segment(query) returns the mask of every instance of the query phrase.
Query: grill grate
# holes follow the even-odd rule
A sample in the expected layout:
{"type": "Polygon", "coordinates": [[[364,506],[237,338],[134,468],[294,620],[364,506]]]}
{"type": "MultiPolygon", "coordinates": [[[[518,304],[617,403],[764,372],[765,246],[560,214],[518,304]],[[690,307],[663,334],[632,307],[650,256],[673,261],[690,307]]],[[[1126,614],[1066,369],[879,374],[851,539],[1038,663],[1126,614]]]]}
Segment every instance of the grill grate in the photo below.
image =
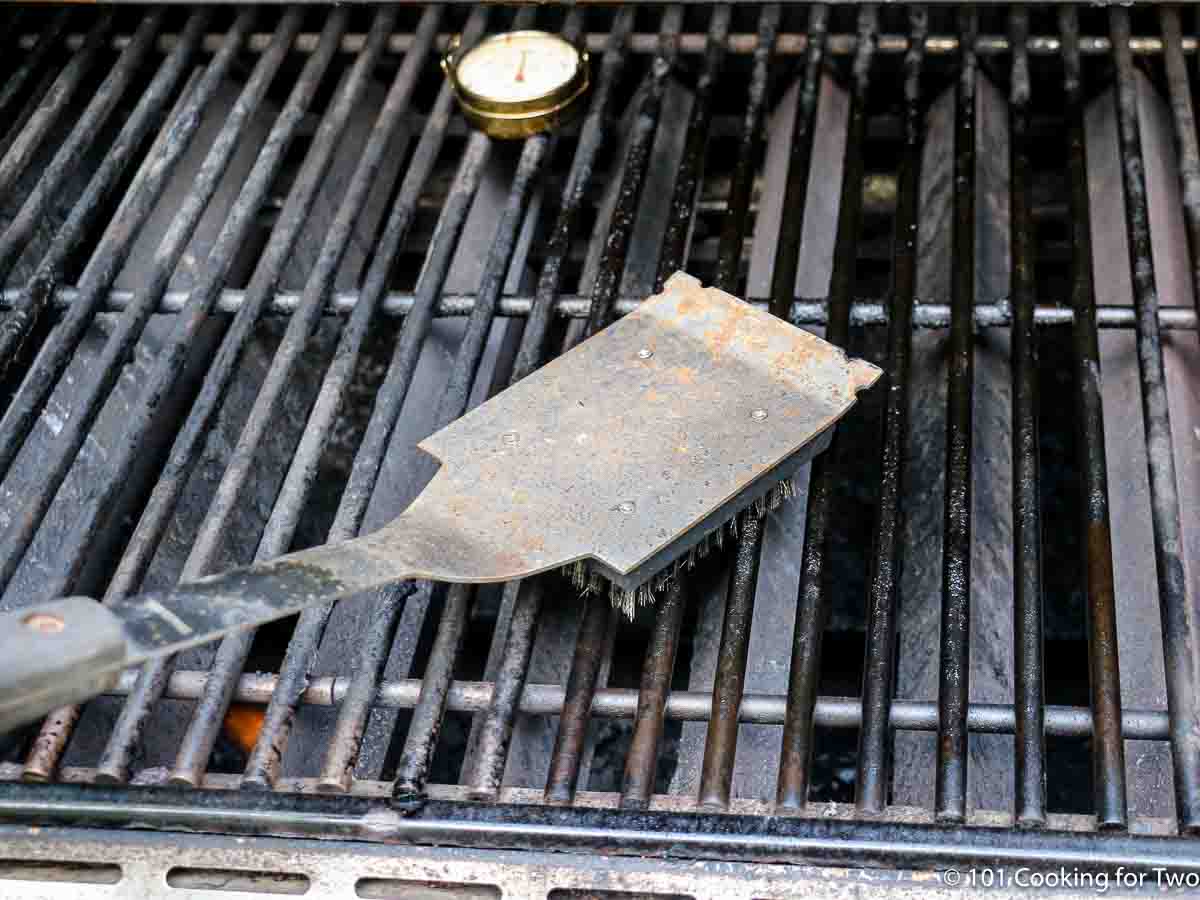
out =
{"type": "MultiPolygon", "coordinates": [[[[1076,851],[1098,831],[1193,835],[1200,827],[1200,725],[1196,697],[1197,433],[1195,309],[1200,290],[1200,168],[1189,72],[1198,46],[1174,10],[730,7],[29,10],[9,14],[0,203],[0,404],[0,601],[8,607],[81,590],[114,599],[159,578],[187,579],[315,541],[346,539],[392,516],[432,473],[410,444],[621,315],[681,266],[884,364],[889,382],[812,466],[799,498],[783,510],[741,519],[739,534],[630,625],[552,575],[493,591],[408,585],[302,615],[292,631],[265,630],[123,677],[111,695],[7,740],[0,805],[9,817],[87,820],[78,803],[142,804],[129,819],[174,827],[188,810],[232,804],[221,830],[237,830],[261,791],[267,833],[374,834],[342,828],[385,796],[413,817],[394,834],[472,844],[471,822],[502,847],[523,827],[709,829],[716,812],[740,835],[771,835],[768,814],[851,823],[821,839],[886,841],[880,822],[1043,829],[1047,858],[1076,851]],[[540,26],[585,40],[595,55],[588,114],[561,134],[501,146],[467,130],[435,68],[449,36],[540,26]],[[1087,640],[1087,702],[1056,703],[1046,623],[1068,614],[1087,640]],[[1086,740],[1091,798],[1072,811],[1052,808],[1045,785],[1063,738],[1086,740]],[[815,804],[814,756],[857,731],[852,803],[815,804]],[[863,635],[861,690],[830,691],[832,618],[851,608],[863,635]],[[619,792],[589,789],[602,724],[627,721],[619,792]],[[1070,516],[1079,520],[1078,606],[1054,594],[1065,578],[1047,569],[1070,516]],[[223,728],[231,702],[263,711],[246,753],[230,766],[223,728]],[[1072,487],[1048,483],[1046,436],[1068,434],[1072,487]],[[236,801],[206,789],[164,796],[126,785],[244,789],[236,801]],[[1133,742],[1153,742],[1151,774],[1126,759],[1133,742]],[[979,801],[998,759],[999,805],[979,801]],[[935,446],[935,480],[911,460],[935,446]],[[1053,345],[1065,360],[1060,379],[1040,355],[1053,345]],[[979,666],[997,658],[1002,670],[978,689],[979,666]],[[349,794],[343,807],[296,795],[349,794]],[[637,662],[622,667],[614,649],[625,641],[637,662]]],[[[1112,853],[1154,853],[1133,841],[1112,853]]]]}

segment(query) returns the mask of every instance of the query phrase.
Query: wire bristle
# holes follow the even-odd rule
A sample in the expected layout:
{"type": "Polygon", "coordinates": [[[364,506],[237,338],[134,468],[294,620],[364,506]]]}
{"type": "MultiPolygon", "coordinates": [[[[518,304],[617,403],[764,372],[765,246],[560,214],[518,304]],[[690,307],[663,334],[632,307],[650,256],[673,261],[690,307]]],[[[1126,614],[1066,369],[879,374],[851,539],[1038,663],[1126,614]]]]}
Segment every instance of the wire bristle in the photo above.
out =
{"type": "Polygon", "coordinates": [[[742,514],[763,518],[769,510],[775,510],[784,502],[796,498],[796,487],[790,478],[785,478],[772,487],[770,491],[751,502],[744,510],[719,527],[708,532],[684,554],[647,579],[644,583],[631,590],[623,588],[607,580],[600,572],[593,570],[584,559],[562,567],[562,572],[583,596],[603,593],[607,584],[609,597],[614,607],[632,621],[638,609],[656,603],[656,594],[667,588],[683,569],[694,570],[699,559],[703,559],[715,548],[719,551],[723,549],[726,529],[735,541],[739,536],[739,519],[742,514]]]}

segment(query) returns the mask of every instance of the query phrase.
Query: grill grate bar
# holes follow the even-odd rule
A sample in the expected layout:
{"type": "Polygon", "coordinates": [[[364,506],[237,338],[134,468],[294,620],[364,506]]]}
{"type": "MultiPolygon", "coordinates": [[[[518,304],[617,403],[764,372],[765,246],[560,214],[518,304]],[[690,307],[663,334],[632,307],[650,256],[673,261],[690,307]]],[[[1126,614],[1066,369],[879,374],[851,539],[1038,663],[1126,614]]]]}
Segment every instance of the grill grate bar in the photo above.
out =
{"type": "MultiPolygon", "coordinates": [[[[450,585],[433,647],[422,678],[421,687],[398,766],[392,794],[394,800],[401,804],[420,804],[434,752],[443,723],[448,695],[459,653],[461,649],[469,610],[474,592],[472,586],[461,584],[450,585]]],[[[350,766],[343,769],[324,773],[320,782],[325,790],[349,791],[352,785],[350,766]],[[341,780],[329,781],[330,774],[341,780]]]]}
{"type": "MultiPolygon", "coordinates": [[[[1046,735],[1058,737],[1087,737],[1095,734],[1091,707],[1048,704],[1045,708],[1046,735]]],[[[895,699],[886,727],[893,731],[935,732],[938,726],[937,702],[895,699]]],[[[1168,741],[1170,737],[1169,713],[1161,709],[1124,709],[1121,720],[1123,734],[1128,740],[1168,741]]],[[[862,726],[861,701],[855,697],[818,696],[813,720],[819,727],[853,730],[862,726]]],[[[968,708],[968,728],[975,734],[1015,734],[1017,713],[1012,705],[997,703],[971,703],[968,708]]],[[[666,696],[663,716],[669,721],[704,722],[711,718],[711,697],[706,690],[670,690],[666,696]]],[[[478,713],[488,709],[497,689],[495,682],[454,681],[449,686],[446,709],[460,713],[478,713]]],[[[637,719],[640,691],[626,688],[597,688],[590,715],[606,719],[637,719]]],[[[562,685],[527,682],[518,698],[518,712],[528,715],[556,715],[561,712],[566,691],[562,685]]],[[[786,696],[745,693],[737,715],[741,723],[781,725],[786,717],[786,696]]],[[[352,679],[345,676],[321,676],[310,679],[301,695],[303,703],[316,707],[336,707],[346,701],[352,679]]],[[[382,681],[372,702],[381,709],[410,709],[418,702],[422,679],[410,678],[382,681]]],[[[277,674],[242,674],[234,690],[235,701],[255,705],[269,704],[281,679],[277,674]]],[[[164,697],[192,701],[202,696],[207,670],[176,670],[171,674],[164,697]]],[[[109,695],[126,696],[135,689],[137,672],[125,672],[109,695]]]]}
{"type": "Polygon", "coordinates": [[[735,291],[739,281],[739,269],[749,221],[748,214],[752,200],[755,173],[762,155],[761,138],[768,97],[768,81],[775,57],[774,49],[781,13],[779,4],[768,4],[761,10],[753,67],[747,91],[747,104],[740,135],[736,162],[731,179],[730,191],[720,237],[716,283],[722,290],[735,291]]]}
{"type": "MultiPolygon", "coordinates": [[[[309,338],[319,322],[324,297],[347,250],[354,229],[415,84],[415,77],[430,45],[418,43],[400,70],[359,161],[305,288],[304,302],[288,325],[188,557],[183,578],[213,569],[225,530],[240,501],[272,418],[302,356],[309,338]]],[[[194,711],[171,777],[172,783],[194,786],[200,783],[230,701],[232,689],[249,656],[254,632],[248,629],[223,641],[217,652],[204,698],[194,711]]],[[[395,27],[395,9],[386,9],[377,14],[371,41],[355,62],[313,145],[326,148],[328,160],[378,61],[386,35],[395,27]]],[[[254,307],[246,306],[238,316],[245,324],[239,332],[237,319],[224,340],[235,360],[251,335],[266,292],[258,291],[254,307]]],[[[288,551],[293,533],[289,531],[261,539],[254,558],[265,561],[288,551]]],[[[308,211],[280,220],[280,226],[288,225],[293,242],[308,211]]],[[[304,207],[311,207],[319,177],[301,181],[310,192],[304,207]]],[[[422,21],[423,32],[431,36],[437,18],[431,11],[422,21]]],[[[285,254],[276,257],[282,265],[285,254]]],[[[288,203],[296,199],[295,189],[288,203]]]]}
{"type": "Polygon", "coordinates": [[[1064,7],[1059,16],[1063,35],[1066,101],[1070,114],[1068,163],[1072,202],[1074,342],[1080,406],[1079,455],[1083,495],[1089,499],[1085,506],[1085,567],[1087,587],[1091,705],[1093,713],[1093,790],[1097,821],[1101,827],[1123,828],[1127,825],[1124,744],[1119,726],[1122,717],[1117,647],[1113,552],[1109,517],[1107,471],[1096,315],[1093,291],[1092,256],[1084,128],[1084,102],[1078,42],[1078,19],[1074,8],[1064,7]]]}
{"type": "MultiPolygon", "coordinates": [[[[562,269],[601,144],[615,85],[625,67],[627,38],[633,24],[633,9],[627,7],[616,15],[599,76],[563,192],[560,211],[549,237],[546,257],[513,366],[510,383],[516,383],[541,365],[552,313],[560,292],[562,269]]],[[[495,800],[502,784],[520,696],[529,672],[535,630],[545,590],[545,578],[523,580],[516,588],[517,594],[496,673],[496,690],[487,711],[473,726],[464,781],[475,800],[495,800]]]]}
{"type": "MultiPolygon", "coordinates": [[[[66,8],[58,11],[56,15],[48,20],[28,48],[29,52],[21,56],[20,61],[6,79],[4,85],[0,86],[0,115],[7,117],[12,112],[9,108],[33,73],[39,70],[51,50],[57,45],[71,17],[71,10],[66,8]]],[[[23,11],[18,9],[14,12],[12,20],[5,23],[5,34],[0,48],[7,53],[15,49],[17,31],[23,11]]],[[[24,129],[26,119],[19,115],[15,120],[11,119],[0,144],[6,152],[9,145],[8,141],[24,129]]],[[[30,100],[36,102],[41,92],[35,89],[30,100]]],[[[32,113],[27,101],[26,111],[32,113]]]]}
{"type": "MultiPolygon", "coordinates": [[[[419,196],[431,174],[448,128],[453,100],[449,88],[444,86],[438,95],[390,213],[363,288],[364,302],[357,308],[343,336],[271,516],[262,539],[284,541],[284,533],[293,533],[303,500],[311,486],[322,449],[336,415],[340,397],[348,385],[375,309],[380,305],[394,261],[413,221],[419,196]]],[[[243,783],[251,789],[267,790],[275,783],[296,710],[332,609],[331,604],[303,611],[281,665],[280,689],[274,693],[246,768],[243,783]]],[[[329,534],[329,540],[349,539],[358,531],[376,478],[384,446],[402,405],[401,400],[384,400],[378,413],[373,412],[360,452],[364,462],[356,463],[329,534]]],[[[410,371],[414,362],[391,366],[382,389],[384,398],[392,396],[404,371],[410,371]]],[[[469,21],[465,33],[468,39],[482,31],[484,20],[481,12],[469,21]]],[[[424,307],[414,306],[414,319],[420,321],[424,307]]],[[[411,328],[424,328],[415,320],[411,328]]]]}
{"type": "MultiPolygon", "coordinates": [[[[722,710],[729,699],[736,703],[742,692],[753,589],[756,580],[761,524],[757,515],[750,513],[742,517],[742,537],[732,579],[713,693],[713,714],[706,739],[698,801],[703,805],[721,804],[720,792],[723,785],[727,797],[737,726],[722,710]],[[725,636],[734,635],[734,644],[726,651],[725,636]],[[742,560],[745,553],[751,554],[748,561],[742,560]]],[[[740,259],[746,228],[745,211],[732,204],[729,215],[743,215],[741,223],[730,223],[729,230],[738,235],[737,244],[732,238],[720,247],[724,255],[720,268],[727,273],[735,268],[734,260],[740,259]]],[[[659,284],[669,275],[668,266],[673,269],[670,248],[665,246],[658,275],[659,284]]],[[[708,98],[697,97],[693,110],[693,125],[697,125],[697,114],[706,114],[708,98]]],[[[665,696],[646,698],[652,706],[665,705],[665,696]]],[[[677,191],[684,180],[685,171],[681,170],[676,183],[677,191]]],[[[710,54],[707,58],[716,66],[722,60],[710,54]]],[[[716,285],[723,289],[737,288],[734,283],[716,285]]],[[[709,34],[715,44],[718,36],[709,34]]]]}
{"type": "Polygon", "coordinates": [[[1160,332],[1157,321],[1158,298],[1150,242],[1148,207],[1131,56],[1122,41],[1128,38],[1130,26],[1127,10],[1110,11],[1110,27],[1114,43],[1117,80],[1119,139],[1126,204],[1126,219],[1137,322],[1137,350],[1149,473],[1151,509],[1166,670],[1167,695],[1172,725],[1172,753],[1177,812],[1181,830],[1200,831],[1200,710],[1196,705],[1196,664],[1185,572],[1183,568],[1180,511],[1160,332]]]}
{"type": "Polygon", "coordinates": [[[909,13],[914,48],[905,58],[905,146],[900,170],[894,235],[893,294],[888,342],[887,387],[881,466],[881,487],[869,586],[863,678],[862,721],[856,787],[856,805],[861,810],[875,815],[886,806],[889,781],[889,716],[894,692],[897,606],[903,550],[905,481],[903,464],[907,451],[909,384],[912,350],[912,321],[915,295],[919,191],[922,142],[920,80],[924,58],[922,38],[929,26],[926,9],[915,6],[909,13]]]}
{"type": "Polygon", "coordinates": [[[1159,13],[1164,40],[1164,62],[1180,160],[1181,200],[1187,225],[1192,258],[1192,274],[1195,291],[1194,297],[1200,297],[1200,258],[1196,255],[1200,247],[1200,147],[1186,63],[1182,49],[1181,23],[1178,9],[1165,5],[1159,13]]]}
{"type": "Polygon", "coordinates": [[[1011,13],[1012,44],[1019,49],[1013,54],[1010,102],[1010,140],[1012,287],[1014,294],[1014,326],[1011,333],[1012,363],[1014,638],[1014,667],[1016,686],[1016,751],[1015,784],[1016,821],[1025,827],[1038,827],[1045,823],[1045,804],[1043,627],[1039,445],[1036,415],[1038,389],[1036,333],[1033,318],[1035,283],[1028,128],[1028,108],[1031,85],[1024,39],[1028,29],[1028,10],[1021,6],[1011,13]]]}
{"type": "MultiPolygon", "coordinates": [[[[345,26],[345,15],[333,13],[324,29],[329,41],[326,52],[313,55],[298,79],[220,233],[203,274],[158,361],[150,383],[143,392],[115,462],[111,463],[103,489],[94,496],[72,532],[64,555],[76,562],[103,522],[102,511],[108,508],[119,486],[125,481],[140,444],[155,423],[159,401],[178,378],[189,348],[203,324],[238,247],[242,245],[254,213],[278,171],[284,154],[332,59],[332,45],[345,26]]],[[[170,665],[165,659],[145,666],[138,690],[124,706],[106,746],[98,768],[106,782],[120,782],[126,779],[131,757],[154,701],[160,696],[170,665]]],[[[105,599],[116,598],[135,588],[137,575],[121,573],[111,581],[105,599]]],[[[265,261],[256,271],[266,273],[278,263],[265,261]]],[[[132,561],[140,548],[132,543],[127,557],[132,561]]],[[[58,593],[68,593],[69,584],[54,585],[58,593]]],[[[257,288],[252,280],[250,294],[257,288]]],[[[74,571],[66,577],[73,580],[74,571]]]]}
{"type": "Polygon", "coordinates": [[[703,67],[695,88],[683,157],[676,175],[673,197],[669,209],[669,219],[661,250],[655,289],[660,290],[665,279],[685,265],[696,203],[700,191],[705,155],[712,118],[713,93],[725,60],[725,43],[731,12],[729,5],[722,4],[715,7],[711,16],[703,67]]]}
{"type": "Polygon", "coordinates": [[[558,730],[555,737],[544,796],[547,803],[555,805],[568,805],[572,802],[577,786],[586,736],[599,675],[614,612],[610,599],[602,592],[585,598],[586,604],[562,704],[558,730]]]}
{"type": "Polygon", "coordinates": [[[648,807],[652,794],[664,729],[666,705],[671,686],[686,601],[683,579],[675,577],[666,587],[660,599],[653,632],[647,647],[637,699],[634,728],[623,776],[620,804],[622,809],[644,809],[648,807]]]}
{"type": "MultiPolygon", "coordinates": [[[[972,311],[976,328],[1010,327],[1013,322],[1013,305],[1006,297],[976,304],[972,311]]],[[[826,326],[829,299],[809,297],[793,301],[787,321],[800,326],[826,326]]],[[[889,300],[858,298],[851,305],[851,324],[855,327],[889,324],[889,300]]],[[[920,329],[947,329],[951,317],[950,304],[939,302],[917,302],[911,325],[920,329]]],[[[1093,312],[1097,326],[1106,329],[1133,329],[1137,318],[1133,309],[1125,306],[1098,305],[1093,312]]],[[[1034,307],[1034,324],[1043,328],[1071,326],[1076,318],[1072,306],[1043,303],[1034,307]]],[[[533,319],[538,300],[535,295],[507,294],[498,299],[497,316],[533,319]]],[[[437,301],[432,314],[439,317],[469,317],[475,302],[475,294],[444,293],[437,301]]],[[[545,314],[575,319],[587,317],[590,300],[587,295],[555,295],[545,314]]],[[[1162,307],[1157,312],[1161,330],[1195,330],[1199,328],[1197,311],[1181,307],[1162,307]]],[[[410,314],[418,299],[411,292],[391,291],[383,295],[379,313],[400,318],[410,314]]],[[[269,298],[263,314],[292,316],[300,305],[301,294],[291,291],[278,291],[269,298]]],[[[332,315],[350,316],[362,297],[359,291],[336,291],[328,297],[326,311],[332,315]]],[[[245,301],[245,291],[238,289],[223,289],[214,310],[221,313],[236,313],[245,301]]],[[[67,311],[78,305],[82,287],[57,286],[51,304],[67,311]]],[[[123,312],[135,300],[132,291],[112,290],[104,297],[104,311],[123,312]]],[[[186,291],[165,291],[155,312],[170,314],[179,312],[187,301],[186,291]]],[[[645,297],[621,296],[612,303],[617,316],[631,313],[645,297]]],[[[11,308],[20,294],[18,288],[9,288],[0,293],[0,311],[11,308]]],[[[767,301],[752,296],[748,302],[766,308],[767,301]]]]}
{"type": "MultiPolygon", "coordinates": [[[[954,56],[960,53],[960,38],[957,34],[935,33],[925,36],[925,52],[932,56],[954,56]]],[[[1065,45],[1060,35],[1034,34],[1027,38],[1027,52],[1032,56],[1059,56],[1065,45]]],[[[1011,53],[1012,43],[1009,35],[998,34],[978,34],[974,51],[982,57],[1011,53]]],[[[775,52],[781,56],[803,56],[808,48],[808,35],[801,32],[780,32],[776,38],[775,52]]],[[[1129,51],[1136,56],[1155,56],[1166,52],[1164,39],[1153,35],[1135,35],[1129,39],[1129,51]]],[[[753,55],[757,45],[757,34],[748,32],[731,32],[727,40],[727,52],[736,55],[753,55]]],[[[899,55],[907,53],[910,45],[910,36],[898,33],[880,33],[876,52],[899,55]]],[[[1091,35],[1080,38],[1079,51],[1085,56],[1110,56],[1113,44],[1108,36],[1091,35]]],[[[658,47],[658,34],[638,31],[630,36],[629,48],[635,54],[654,55],[658,47]]],[[[827,43],[827,52],[833,56],[853,56],[857,37],[851,34],[831,34],[827,43]]],[[[680,53],[698,56],[706,51],[706,35],[688,32],[680,35],[680,53]]],[[[360,53],[367,39],[364,33],[348,33],[341,39],[338,50],[346,54],[360,53]]],[[[293,48],[295,53],[312,53],[318,44],[318,34],[305,31],[296,37],[293,48]]],[[[412,34],[400,34],[391,36],[387,50],[394,54],[408,53],[414,42],[412,34]]],[[[590,31],[584,36],[589,51],[600,52],[607,46],[607,33],[590,31]]],[[[272,38],[269,33],[254,33],[248,42],[248,49],[255,53],[263,53],[272,38]]],[[[159,52],[170,52],[179,40],[179,35],[168,33],[158,36],[159,52]]],[[[69,50],[77,51],[85,41],[84,34],[71,32],[62,41],[69,50]]],[[[1196,54],[1200,48],[1200,38],[1184,37],[1180,47],[1185,54],[1196,54]]],[[[203,50],[214,53],[221,46],[222,36],[215,34],[205,35],[203,50]]],[[[26,32],[18,37],[18,47],[24,51],[34,47],[39,37],[26,32]]],[[[131,41],[129,34],[112,35],[110,42],[113,49],[121,50],[131,41]]],[[[437,46],[441,51],[449,45],[455,33],[448,32],[437,35],[437,46]]]]}
{"type": "MultiPolygon", "coordinates": [[[[199,125],[199,113],[212,97],[231,66],[237,50],[254,21],[248,10],[231,27],[224,50],[216,55],[149,154],[87,265],[66,313],[39,352],[20,390],[0,421],[0,479],[8,470],[92,321],[101,297],[106,294],[129,255],[133,241],[144,225],[199,125]]],[[[62,476],[56,473],[78,449],[75,441],[82,441],[112,383],[106,381],[83,403],[78,422],[62,443],[70,449],[61,454],[61,461],[51,467],[45,497],[35,503],[48,503],[62,476]]],[[[122,307],[141,319],[148,315],[153,300],[136,301],[122,307]]],[[[43,281],[38,290],[47,294],[54,286],[43,281]]],[[[14,296],[14,305],[24,300],[26,288],[14,296]]],[[[181,209],[179,221],[185,223],[187,211],[181,209]]],[[[206,197],[194,208],[197,217],[206,197]]],[[[197,198],[201,199],[201,184],[197,185],[197,198]]],[[[30,534],[38,523],[32,521],[29,528],[30,534]]],[[[48,295],[41,302],[50,303],[48,295]]],[[[41,513],[32,516],[40,521],[41,513]]]]}
{"type": "MultiPolygon", "coordinates": [[[[103,127],[130,86],[137,71],[149,52],[164,13],[159,9],[146,17],[132,42],[123,52],[89,102],[85,110],[40,176],[36,185],[0,237],[0,281],[7,280],[32,234],[49,209],[64,180],[79,164],[90,139],[103,127]]],[[[39,315],[46,291],[37,289],[38,281],[53,279],[40,270],[30,282],[27,291],[0,324],[0,371],[6,369],[39,315]]],[[[61,255],[78,238],[78,229],[86,226],[94,215],[96,203],[111,185],[97,177],[89,186],[89,193],[96,185],[101,194],[89,203],[82,200],[74,207],[70,219],[56,237],[51,267],[61,266],[61,255]]],[[[96,27],[101,36],[112,20],[106,15],[96,27]]],[[[109,166],[109,178],[120,172],[120,166],[109,166]]],[[[79,78],[86,74],[88,67],[86,63],[78,70],[79,78]]],[[[18,173],[14,167],[9,183],[18,173]]],[[[184,35],[194,40],[199,34],[184,35]]],[[[184,55],[191,49],[185,42],[184,55]]]]}
{"type": "MultiPolygon", "coordinates": [[[[89,35],[89,43],[68,61],[48,89],[51,93],[44,97],[37,90],[31,98],[38,105],[28,111],[28,118],[20,116],[3,137],[3,157],[0,161],[0,193],[9,190],[16,179],[25,169],[30,158],[54,125],[95,61],[111,24],[110,19],[101,19],[89,35]]],[[[29,75],[40,66],[45,57],[56,44],[71,12],[65,8],[47,24],[37,45],[0,88],[0,116],[9,113],[7,108],[20,91],[29,75]]]]}
{"type": "MultiPolygon", "coordinates": [[[[794,638],[789,674],[789,708],[784,730],[776,802],[782,809],[797,810],[807,805],[809,773],[814,739],[812,713],[819,686],[822,639],[828,619],[828,599],[825,582],[834,486],[840,452],[839,431],[836,427],[828,450],[813,460],[810,471],[794,638]]],[[[847,141],[831,281],[831,296],[826,339],[840,347],[848,347],[850,334],[849,308],[856,274],[856,251],[863,200],[863,139],[865,135],[866,106],[878,13],[873,6],[864,6],[859,18],[859,51],[854,60],[847,141]]]]}
{"type": "MultiPolygon", "coordinates": [[[[662,599],[643,668],[636,723],[626,761],[621,800],[623,809],[645,809],[650,802],[662,739],[666,700],[671,684],[687,595],[683,573],[676,573],[662,599]]],[[[716,287],[729,291],[736,290],[738,269],[748,223],[747,211],[755,161],[759,153],[764,88],[779,18],[779,8],[768,5],[760,15],[759,46],[749,92],[749,102],[729,204],[722,229],[716,287]]],[[[665,237],[656,280],[659,288],[670,273],[686,262],[686,240],[691,224],[711,110],[711,90],[724,62],[724,37],[728,30],[728,7],[720,7],[712,16],[704,71],[694,99],[684,160],[676,179],[673,218],[665,237]]]]}
{"type": "Polygon", "coordinates": [[[973,319],[975,247],[975,95],[978,64],[972,46],[979,26],[975,9],[960,10],[960,28],[963,44],[956,96],[954,151],[955,190],[954,194],[952,298],[948,370],[945,506],[939,696],[940,715],[935,810],[939,821],[960,822],[965,821],[967,782],[966,760],[968,736],[966,717],[968,701],[971,521],[971,471],[973,380],[973,319]]]}
{"type": "MultiPolygon", "coordinates": [[[[121,206],[82,276],[80,296],[38,354],[23,387],[0,423],[0,471],[6,471],[53,386],[64,370],[92,318],[98,296],[112,281],[127,258],[134,236],[140,231],[199,125],[199,111],[209,102],[230,67],[246,33],[253,24],[253,15],[248,11],[239,16],[228,33],[226,46],[214,57],[201,78],[182,101],[173,122],[151,150],[121,206]]],[[[48,717],[25,765],[26,777],[37,780],[50,779],[77,720],[81,707],[76,706],[58,709],[48,717]]]]}
{"type": "MultiPolygon", "coordinates": [[[[626,255],[659,122],[666,79],[675,60],[683,14],[682,6],[669,6],[661,16],[659,52],[653,61],[632,129],[632,135],[622,163],[618,197],[609,222],[592,289],[586,327],[573,327],[567,334],[564,351],[607,325],[613,316],[613,306],[625,266],[626,255]]],[[[601,594],[588,596],[567,683],[567,695],[552,751],[545,791],[547,803],[569,804],[577,787],[591,706],[612,621],[612,608],[609,598],[601,594]]]]}

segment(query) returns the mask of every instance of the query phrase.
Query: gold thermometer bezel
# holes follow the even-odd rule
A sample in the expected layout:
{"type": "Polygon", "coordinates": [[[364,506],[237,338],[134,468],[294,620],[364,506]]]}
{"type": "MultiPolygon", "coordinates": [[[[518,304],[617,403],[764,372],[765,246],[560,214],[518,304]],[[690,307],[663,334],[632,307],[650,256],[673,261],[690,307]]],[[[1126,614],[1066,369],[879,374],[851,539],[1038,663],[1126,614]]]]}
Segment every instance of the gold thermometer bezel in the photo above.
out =
{"type": "Polygon", "coordinates": [[[441,61],[441,65],[465,117],[474,125],[490,136],[503,139],[523,138],[548,130],[563,121],[577,100],[589,87],[589,59],[587,51],[556,34],[531,29],[506,32],[489,36],[464,52],[459,36],[454,37],[441,61]],[[457,76],[458,65],[466,55],[488,44],[510,40],[515,37],[537,38],[564,44],[576,52],[576,70],[568,80],[542,95],[527,100],[507,101],[488,97],[471,90],[461,83],[457,76]]]}

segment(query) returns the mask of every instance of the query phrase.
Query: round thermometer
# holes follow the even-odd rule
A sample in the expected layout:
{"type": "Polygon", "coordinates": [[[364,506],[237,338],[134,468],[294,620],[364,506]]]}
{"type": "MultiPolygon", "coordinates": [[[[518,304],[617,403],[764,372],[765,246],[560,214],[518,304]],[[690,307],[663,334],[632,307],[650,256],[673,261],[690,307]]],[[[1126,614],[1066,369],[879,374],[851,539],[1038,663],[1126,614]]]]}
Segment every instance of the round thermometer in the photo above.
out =
{"type": "Polygon", "coordinates": [[[498,138],[523,138],[552,128],[567,116],[588,88],[588,54],[560,37],[542,31],[525,30],[492,35],[466,51],[460,51],[457,37],[442,60],[442,66],[467,119],[490,136],[498,138]]]}

